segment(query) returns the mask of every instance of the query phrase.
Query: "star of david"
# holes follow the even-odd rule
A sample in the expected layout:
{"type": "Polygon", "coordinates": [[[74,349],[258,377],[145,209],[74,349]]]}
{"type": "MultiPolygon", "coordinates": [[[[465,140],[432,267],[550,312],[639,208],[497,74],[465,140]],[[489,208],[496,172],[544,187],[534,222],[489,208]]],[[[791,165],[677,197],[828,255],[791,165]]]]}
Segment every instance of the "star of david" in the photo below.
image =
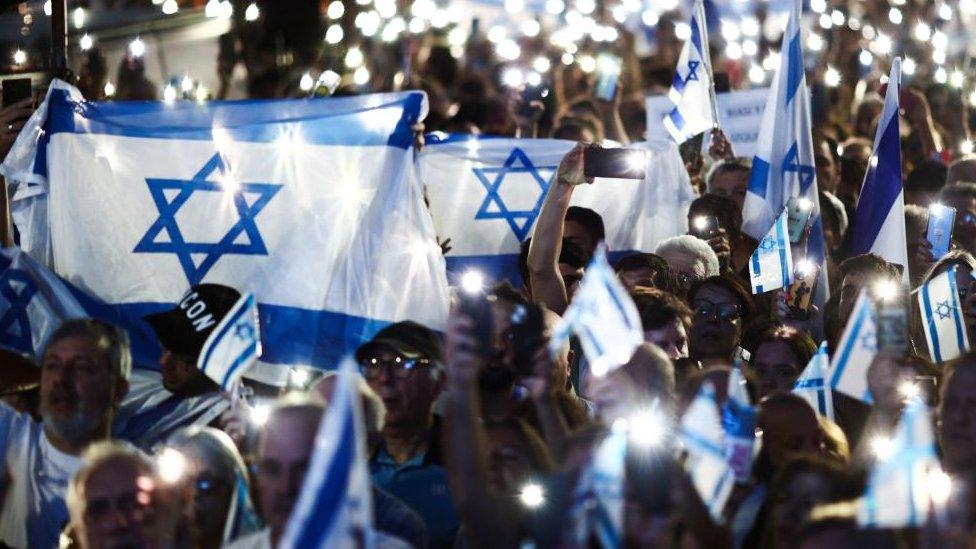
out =
{"type": "Polygon", "coordinates": [[[235,337],[244,341],[251,341],[255,339],[254,334],[254,330],[252,326],[246,323],[244,324],[240,324],[235,327],[235,337]]]}
{"type": "Polygon", "coordinates": [[[146,178],[146,181],[159,215],[133,250],[134,253],[167,253],[176,255],[191,286],[199,283],[223,255],[267,255],[267,249],[255,222],[256,217],[282,186],[268,183],[238,183],[233,191],[216,181],[207,181],[214,172],[222,176],[226,170],[219,154],[214,154],[190,180],[146,178]],[[190,242],[185,239],[176,221],[176,214],[195,192],[209,192],[232,193],[232,201],[239,219],[218,242],[190,242]],[[166,197],[167,190],[178,190],[171,200],[166,197]],[[257,195],[256,199],[249,205],[245,195],[257,195]],[[243,234],[248,238],[246,243],[236,242],[243,234]],[[164,232],[170,241],[157,240],[164,232]],[[198,264],[194,262],[194,256],[201,258],[198,264]]]}
{"type": "Polygon", "coordinates": [[[24,272],[13,269],[8,269],[0,277],[0,293],[8,302],[9,306],[0,319],[0,341],[12,348],[27,354],[33,354],[34,350],[30,323],[27,308],[37,291],[36,287],[24,272]]]}
{"type": "Polygon", "coordinates": [[[951,316],[952,308],[948,301],[943,301],[938,303],[935,309],[935,313],[937,314],[940,319],[947,319],[951,316]]]}
{"type": "Polygon", "coordinates": [[[698,81],[699,79],[697,72],[701,62],[697,60],[688,60],[688,68],[689,72],[682,82],[683,85],[687,85],[688,81],[698,81]]]}
{"type": "Polygon", "coordinates": [[[876,335],[873,330],[865,330],[859,338],[859,345],[866,350],[871,351],[877,351],[877,344],[876,335]]]}
{"type": "Polygon", "coordinates": [[[797,173],[800,180],[800,194],[805,193],[809,186],[813,183],[815,175],[815,168],[810,165],[799,164],[798,151],[798,143],[794,142],[784,158],[782,170],[783,176],[787,173],[797,173]]]}
{"type": "Polygon", "coordinates": [[[768,235],[763,238],[759,246],[762,251],[767,252],[774,250],[777,246],[775,239],[768,235]]]}
{"type": "Polygon", "coordinates": [[[525,239],[540,210],[547,190],[558,166],[535,166],[524,152],[518,148],[514,148],[501,167],[497,168],[472,168],[473,172],[487,191],[487,195],[475,215],[475,219],[504,219],[520,242],[525,239]],[[529,173],[538,185],[540,190],[538,198],[531,210],[510,210],[506,205],[499,194],[499,190],[507,175],[514,173],[529,173]],[[552,170],[553,174],[548,180],[542,177],[538,171],[541,170],[552,170]],[[489,211],[493,204],[496,211],[489,211]]]}

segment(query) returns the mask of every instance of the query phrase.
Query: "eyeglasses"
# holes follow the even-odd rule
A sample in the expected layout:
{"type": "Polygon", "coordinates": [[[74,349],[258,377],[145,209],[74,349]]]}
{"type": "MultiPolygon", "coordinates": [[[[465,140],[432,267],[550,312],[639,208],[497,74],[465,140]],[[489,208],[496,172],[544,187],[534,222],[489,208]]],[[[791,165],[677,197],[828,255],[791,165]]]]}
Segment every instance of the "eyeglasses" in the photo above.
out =
{"type": "Polygon", "coordinates": [[[363,376],[369,380],[374,380],[379,378],[383,372],[389,370],[395,379],[405,379],[409,377],[413,371],[419,368],[425,368],[430,367],[431,363],[430,359],[420,358],[412,359],[400,356],[393,357],[395,358],[385,360],[375,357],[369,357],[360,362],[360,369],[363,376]]]}
{"type": "Polygon", "coordinates": [[[740,305],[733,303],[722,303],[698,302],[695,306],[695,315],[699,318],[711,318],[728,321],[734,320],[742,316],[740,305]]]}
{"type": "Polygon", "coordinates": [[[151,496],[146,492],[141,490],[137,490],[120,495],[97,498],[90,498],[85,504],[85,515],[90,519],[96,520],[108,516],[110,512],[114,510],[127,516],[135,516],[136,513],[143,511],[148,508],[151,502],[151,496]]]}

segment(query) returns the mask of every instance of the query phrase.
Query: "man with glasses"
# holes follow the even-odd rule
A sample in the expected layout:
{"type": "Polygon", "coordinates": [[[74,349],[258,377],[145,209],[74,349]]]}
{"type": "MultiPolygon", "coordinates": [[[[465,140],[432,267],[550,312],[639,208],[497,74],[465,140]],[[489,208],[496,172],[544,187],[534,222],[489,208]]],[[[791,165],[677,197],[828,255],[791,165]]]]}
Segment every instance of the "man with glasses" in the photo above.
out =
{"type": "Polygon", "coordinates": [[[449,492],[447,474],[442,458],[440,417],[434,414],[434,404],[444,388],[443,354],[440,341],[433,331],[415,322],[403,321],[391,325],[377,333],[372,340],[357,349],[356,358],[363,375],[372,389],[380,396],[386,408],[382,442],[369,461],[374,484],[399,498],[420,515],[426,524],[431,547],[450,547],[460,524],[449,492]]]}

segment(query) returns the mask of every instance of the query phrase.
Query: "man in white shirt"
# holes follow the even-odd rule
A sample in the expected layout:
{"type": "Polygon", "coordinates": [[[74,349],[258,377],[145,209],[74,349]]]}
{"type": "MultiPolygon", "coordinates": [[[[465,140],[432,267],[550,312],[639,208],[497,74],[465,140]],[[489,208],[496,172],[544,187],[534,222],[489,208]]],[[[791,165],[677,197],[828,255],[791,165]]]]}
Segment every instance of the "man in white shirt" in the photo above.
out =
{"type": "Polygon", "coordinates": [[[69,481],[81,465],[80,456],[91,443],[108,438],[113,416],[127,391],[131,361],[128,334],[113,325],[94,319],[68,320],[52,334],[41,358],[40,401],[41,423],[36,423],[26,414],[21,414],[0,403],[0,459],[11,477],[0,515],[0,541],[14,548],[49,548],[57,546],[60,533],[68,518],[64,498],[69,481]]]}

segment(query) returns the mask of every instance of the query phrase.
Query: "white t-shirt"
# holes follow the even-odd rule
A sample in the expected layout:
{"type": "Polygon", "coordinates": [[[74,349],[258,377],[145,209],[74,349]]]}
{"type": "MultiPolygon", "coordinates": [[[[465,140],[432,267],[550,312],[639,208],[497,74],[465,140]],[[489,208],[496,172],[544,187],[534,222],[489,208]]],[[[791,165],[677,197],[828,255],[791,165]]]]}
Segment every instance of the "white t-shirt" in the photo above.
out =
{"type": "Polygon", "coordinates": [[[10,482],[0,516],[0,541],[12,547],[19,548],[43,549],[57,547],[60,533],[68,518],[68,514],[64,499],[69,481],[83,464],[79,457],[63,453],[53,447],[44,434],[41,424],[35,423],[28,414],[20,414],[0,402],[0,454],[11,477],[10,482]]]}

